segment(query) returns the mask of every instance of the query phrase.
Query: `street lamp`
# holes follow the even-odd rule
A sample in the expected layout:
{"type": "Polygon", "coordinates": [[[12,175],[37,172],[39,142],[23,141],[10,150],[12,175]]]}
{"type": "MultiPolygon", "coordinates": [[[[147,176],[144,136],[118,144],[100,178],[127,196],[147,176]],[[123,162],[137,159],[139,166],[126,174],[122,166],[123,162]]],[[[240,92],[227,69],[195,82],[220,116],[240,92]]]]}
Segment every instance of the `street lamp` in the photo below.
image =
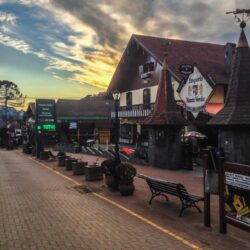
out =
{"type": "Polygon", "coordinates": [[[118,107],[120,96],[120,92],[118,92],[117,90],[112,93],[115,105],[115,160],[118,164],[120,162],[119,149],[119,126],[118,111],[118,107]]]}

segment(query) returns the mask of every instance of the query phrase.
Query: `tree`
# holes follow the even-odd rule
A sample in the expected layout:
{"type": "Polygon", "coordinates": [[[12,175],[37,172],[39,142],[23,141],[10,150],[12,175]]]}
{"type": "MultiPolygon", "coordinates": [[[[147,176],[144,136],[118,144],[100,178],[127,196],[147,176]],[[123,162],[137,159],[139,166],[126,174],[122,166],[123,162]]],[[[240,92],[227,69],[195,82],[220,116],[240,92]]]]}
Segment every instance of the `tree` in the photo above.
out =
{"type": "Polygon", "coordinates": [[[4,115],[5,127],[6,129],[7,125],[7,108],[10,107],[18,107],[23,106],[26,97],[24,97],[22,93],[20,91],[18,85],[12,82],[5,80],[2,81],[0,81],[0,106],[3,106],[5,111],[4,115]]]}

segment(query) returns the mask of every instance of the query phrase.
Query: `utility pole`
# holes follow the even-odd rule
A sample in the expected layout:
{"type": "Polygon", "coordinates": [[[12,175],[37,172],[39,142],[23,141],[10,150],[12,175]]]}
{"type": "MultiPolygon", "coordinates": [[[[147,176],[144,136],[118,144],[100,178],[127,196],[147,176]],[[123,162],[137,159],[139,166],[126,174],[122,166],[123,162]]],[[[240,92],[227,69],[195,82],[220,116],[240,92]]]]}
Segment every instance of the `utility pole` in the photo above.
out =
{"type": "Polygon", "coordinates": [[[7,96],[8,90],[7,86],[5,89],[5,103],[4,108],[5,106],[5,111],[4,115],[5,117],[4,116],[5,125],[5,129],[7,129],[7,109],[8,97],[7,96]]]}

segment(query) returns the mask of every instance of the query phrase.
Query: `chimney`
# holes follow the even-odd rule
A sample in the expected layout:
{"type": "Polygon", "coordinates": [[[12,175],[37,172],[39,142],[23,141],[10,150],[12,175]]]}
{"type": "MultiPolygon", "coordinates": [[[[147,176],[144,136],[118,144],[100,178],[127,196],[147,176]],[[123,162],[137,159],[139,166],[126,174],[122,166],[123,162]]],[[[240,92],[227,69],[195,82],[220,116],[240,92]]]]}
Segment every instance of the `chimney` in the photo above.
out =
{"type": "Polygon", "coordinates": [[[227,75],[230,76],[231,72],[232,64],[235,52],[235,47],[237,46],[233,43],[227,43],[224,47],[224,68],[227,75]]]}

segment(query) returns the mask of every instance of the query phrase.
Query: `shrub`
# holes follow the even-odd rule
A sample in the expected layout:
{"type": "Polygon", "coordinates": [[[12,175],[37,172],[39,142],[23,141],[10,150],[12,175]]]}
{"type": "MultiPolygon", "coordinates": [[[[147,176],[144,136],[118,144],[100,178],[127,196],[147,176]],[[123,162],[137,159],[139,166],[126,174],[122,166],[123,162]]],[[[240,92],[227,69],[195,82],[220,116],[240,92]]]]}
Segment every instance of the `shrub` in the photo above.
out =
{"type": "Polygon", "coordinates": [[[116,172],[118,179],[119,184],[128,184],[132,183],[134,178],[136,175],[136,168],[130,164],[126,163],[120,163],[116,168],[116,172]]]}

